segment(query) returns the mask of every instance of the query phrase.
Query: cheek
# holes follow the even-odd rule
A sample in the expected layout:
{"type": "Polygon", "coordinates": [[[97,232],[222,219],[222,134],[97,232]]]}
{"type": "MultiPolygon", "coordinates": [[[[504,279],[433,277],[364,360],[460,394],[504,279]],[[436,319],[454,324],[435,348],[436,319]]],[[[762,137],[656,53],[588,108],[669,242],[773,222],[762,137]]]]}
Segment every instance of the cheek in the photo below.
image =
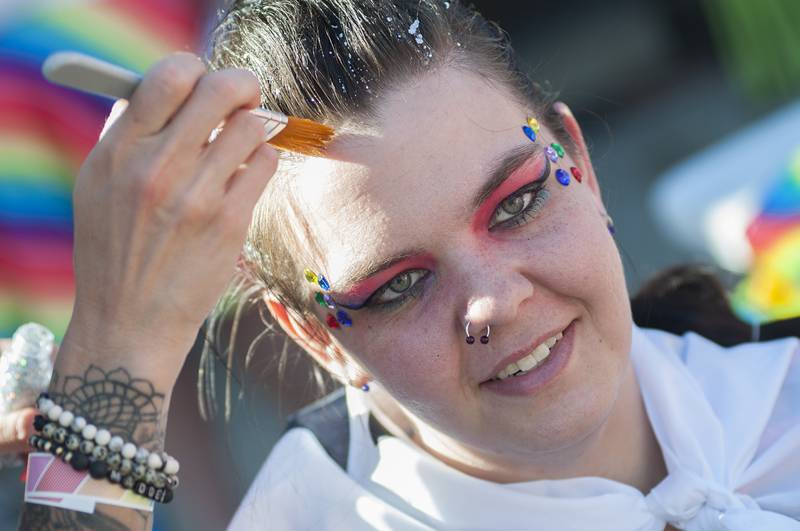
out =
{"type": "Polygon", "coordinates": [[[444,322],[445,308],[431,308],[420,313],[418,318],[412,321],[393,322],[387,321],[379,327],[368,328],[358,345],[353,345],[363,366],[391,395],[417,414],[448,402],[448,396],[452,397],[454,389],[461,385],[459,359],[460,345],[453,343],[452,330],[444,322]]]}
{"type": "Polygon", "coordinates": [[[574,183],[558,191],[558,196],[547,216],[542,218],[543,224],[536,229],[535,241],[531,240],[531,245],[526,246],[527,255],[526,259],[543,279],[543,283],[563,295],[583,301],[588,305],[604,312],[620,304],[620,300],[624,300],[624,306],[628,306],[626,286],[619,253],[615,244],[588,188],[574,183]]]}
{"type": "Polygon", "coordinates": [[[526,245],[519,245],[525,254],[521,260],[527,265],[531,281],[548,295],[539,299],[541,304],[562,304],[566,302],[580,311],[587,322],[588,340],[601,345],[604,352],[625,355],[629,352],[631,319],[629,301],[620,254],[589,189],[573,183],[554,192],[550,211],[540,219],[542,223],[533,230],[526,245]]]}

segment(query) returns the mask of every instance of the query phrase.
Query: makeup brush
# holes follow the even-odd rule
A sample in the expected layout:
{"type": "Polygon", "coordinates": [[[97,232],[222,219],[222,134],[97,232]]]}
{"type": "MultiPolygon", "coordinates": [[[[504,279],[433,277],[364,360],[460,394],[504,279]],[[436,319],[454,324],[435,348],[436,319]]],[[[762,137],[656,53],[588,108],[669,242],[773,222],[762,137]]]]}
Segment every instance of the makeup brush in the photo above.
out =
{"type": "MultiPolygon", "coordinates": [[[[43,76],[53,83],[100,95],[129,100],[142,78],[136,73],[94,57],[77,52],[61,51],[50,55],[45,61],[42,68],[43,76]]],[[[306,119],[285,115],[281,113],[257,107],[249,112],[264,119],[264,126],[269,138],[267,142],[273,147],[308,155],[320,155],[333,136],[334,130],[328,126],[306,119]]]]}

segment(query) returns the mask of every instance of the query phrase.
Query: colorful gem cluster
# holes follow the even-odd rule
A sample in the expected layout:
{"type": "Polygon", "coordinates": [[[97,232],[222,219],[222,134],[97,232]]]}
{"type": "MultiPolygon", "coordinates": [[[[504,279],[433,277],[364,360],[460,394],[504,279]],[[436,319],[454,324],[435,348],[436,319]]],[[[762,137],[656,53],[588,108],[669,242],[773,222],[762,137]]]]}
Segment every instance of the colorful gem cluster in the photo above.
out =
{"type": "MultiPolygon", "coordinates": [[[[569,186],[571,179],[570,175],[580,184],[582,181],[582,174],[578,168],[574,166],[570,168],[570,173],[562,168],[556,168],[555,175],[557,181],[564,186],[569,186]]],[[[565,157],[565,149],[559,144],[554,142],[544,147],[545,154],[551,163],[555,164],[565,157]]],[[[534,118],[528,118],[527,124],[522,127],[523,132],[532,142],[536,142],[540,128],[539,122],[534,118]]]]}
{"type": "MultiPolygon", "coordinates": [[[[569,173],[560,167],[555,170],[555,178],[562,186],[568,186],[571,180],[570,175],[579,183],[582,183],[582,174],[578,167],[572,166],[569,173]]],[[[565,157],[565,149],[559,144],[555,142],[545,146],[544,151],[546,156],[551,163],[556,164],[565,157]]],[[[537,142],[537,136],[540,130],[540,123],[534,118],[528,118],[526,125],[522,126],[523,133],[533,142],[537,142]]],[[[610,217],[606,214],[608,232],[613,236],[615,235],[615,228],[613,222],[610,217]]]]}
{"type": "MultiPolygon", "coordinates": [[[[352,320],[346,311],[337,307],[336,303],[328,293],[317,292],[315,295],[315,301],[324,308],[335,311],[335,314],[327,314],[326,319],[326,323],[330,328],[349,327],[353,324],[352,320]]],[[[330,285],[326,278],[322,275],[318,275],[313,271],[305,268],[304,273],[305,278],[309,283],[317,286],[326,292],[330,290],[330,285]]]]}

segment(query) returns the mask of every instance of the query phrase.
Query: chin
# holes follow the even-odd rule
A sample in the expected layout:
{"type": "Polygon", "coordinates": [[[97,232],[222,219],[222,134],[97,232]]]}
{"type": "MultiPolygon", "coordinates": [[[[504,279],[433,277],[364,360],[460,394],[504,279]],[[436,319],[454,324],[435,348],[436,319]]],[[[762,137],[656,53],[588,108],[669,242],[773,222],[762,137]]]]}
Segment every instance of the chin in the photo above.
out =
{"type": "MultiPolygon", "coordinates": [[[[538,396],[530,397],[526,404],[519,404],[486,414],[490,419],[486,423],[483,433],[491,436],[491,440],[485,440],[481,446],[505,454],[510,452],[528,454],[562,450],[581,445],[600,433],[614,408],[628,363],[627,358],[609,352],[599,355],[596,351],[593,356],[577,356],[555,384],[538,396]]],[[[496,405],[491,409],[498,409],[496,405]]]]}

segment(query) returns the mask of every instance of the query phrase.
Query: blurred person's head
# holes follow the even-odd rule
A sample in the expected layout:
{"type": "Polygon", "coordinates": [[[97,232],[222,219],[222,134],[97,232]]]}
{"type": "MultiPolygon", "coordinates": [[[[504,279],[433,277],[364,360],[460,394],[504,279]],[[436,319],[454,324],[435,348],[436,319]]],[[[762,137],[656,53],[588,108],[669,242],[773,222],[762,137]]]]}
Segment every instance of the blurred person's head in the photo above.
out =
{"type": "Polygon", "coordinates": [[[322,366],[345,384],[359,386],[374,380],[374,401],[388,416],[404,418],[414,431],[439,441],[440,452],[456,461],[473,459],[509,465],[534,455],[575,445],[601,429],[613,409],[629,366],[631,315],[620,258],[607,224],[599,187],[579,126],[565,105],[555,103],[518,68],[504,33],[477,13],[455,1],[309,0],[237,2],[215,31],[208,59],[212,68],[241,67],[254,72],[261,82],[263,106],[331,124],[339,133],[324,158],[285,155],[254,214],[247,245],[247,270],[277,322],[322,366]],[[507,357],[565,330],[573,352],[559,376],[535,392],[521,391],[497,375],[507,357]],[[352,327],[329,328],[325,319],[331,311],[314,302],[317,289],[303,278],[306,267],[328,278],[334,300],[351,308],[352,327]],[[559,166],[577,168],[584,178],[563,186],[542,149],[552,141],[567,147],[559,166]],[[521,132],[527,117],[536,117],[542,126],[535,144],[521,132]],[[491,325],[490,343],[465,343],[465,323],[476,337],[491,325]],[[486,182],[510,169],[516,170],[491,191],[486,182]]]}

